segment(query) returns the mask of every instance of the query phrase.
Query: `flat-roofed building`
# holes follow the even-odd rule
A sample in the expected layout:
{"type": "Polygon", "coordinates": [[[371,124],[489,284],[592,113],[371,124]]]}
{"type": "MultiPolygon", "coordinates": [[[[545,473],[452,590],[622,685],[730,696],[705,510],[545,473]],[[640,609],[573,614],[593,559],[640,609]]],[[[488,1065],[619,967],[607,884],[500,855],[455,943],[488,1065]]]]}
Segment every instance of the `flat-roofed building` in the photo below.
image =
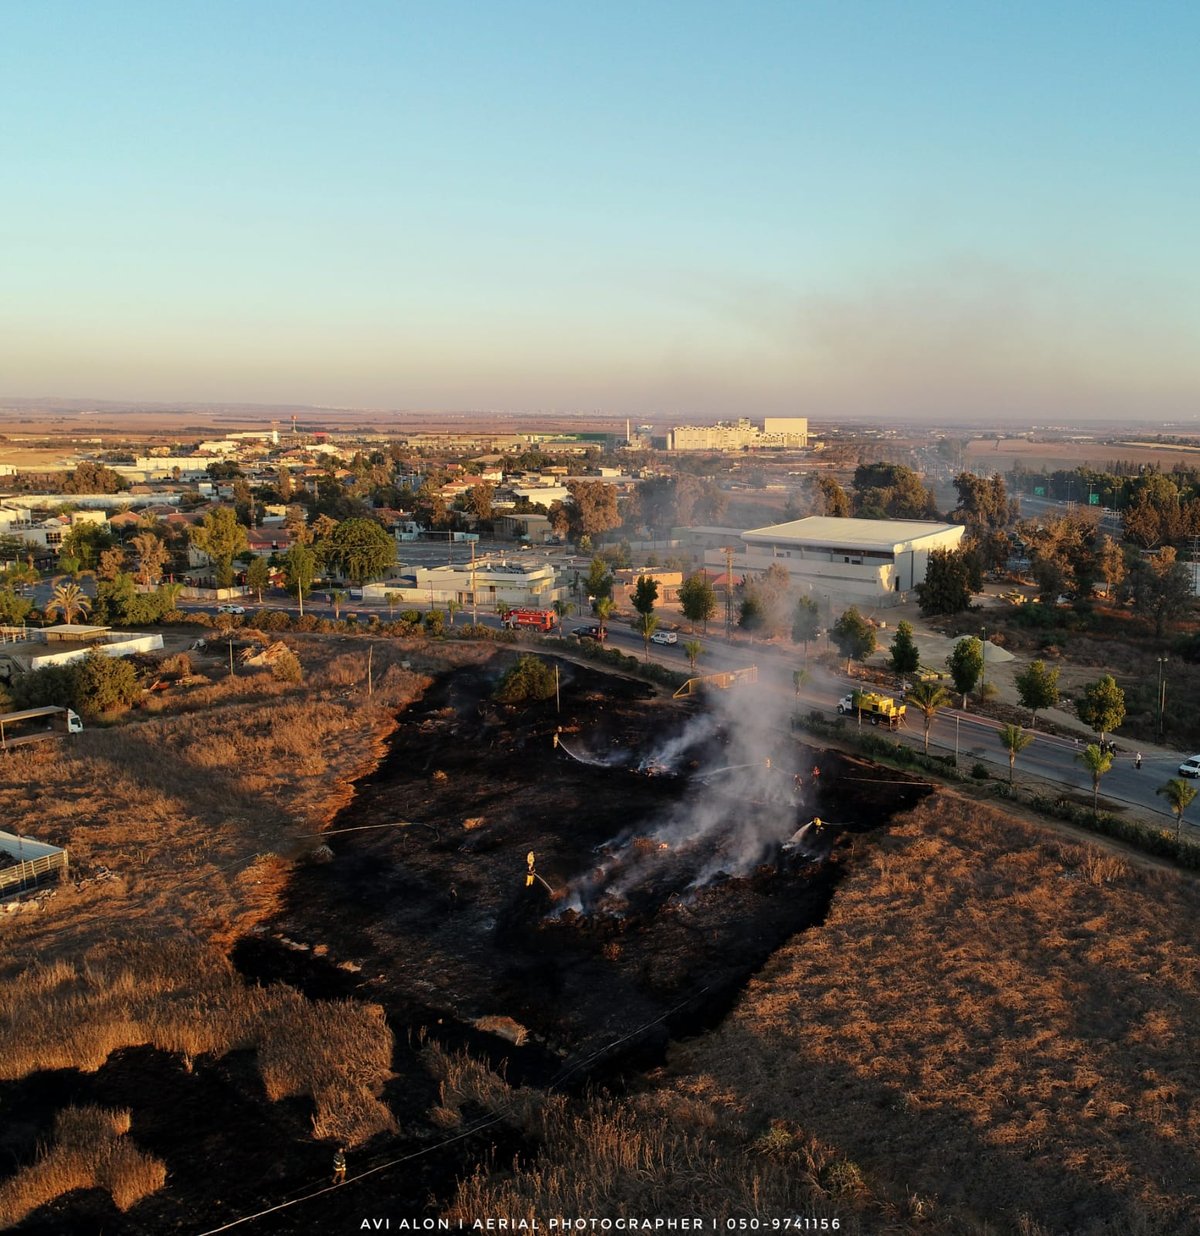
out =
{"type": "Polygon", "coordinates": [[[162,649],[163,642],[161,634],[143,634],[132,632],[114,632],[109,627],[66,623],[44,628],[0,628],[0,680],[11,681],[15,676],[50,666],[63,665],[83,659],[94,648],[106,656],[119,657],[162,649]]]}
{"type": "MultiPolygon", "coordinates": [[[[876,520],[815,516],[741,533],[742,550],[733,558],[735,567],[747,573],[762,573],[773,565],[782,565],[802,591],[835,600],[884,605],[897,604],[903,595],[924,580],[930,551],[959,549],[965,532],[963,525],[914,520],[876,520]]],[[[706,563],[717,570],[724,569],[725,554],[711,550],[706,555],[706,563]]]]}
{"type": "Polygon", "coordinates": [[[808,418],[794,417],[765,418],[761,429],[746,418],[706,426],[677,426],[669,430],[666,436],[666,449],[673,451],[706,450],[719,451],[733,451],[745,449],[805,449],[808,444],[808,418]]]}
{"type": "Polygon", "coordinates": [[[557,571],[550,564],[489,557],[470,562],[444,564],[432,567],[416,566],[403,577],[369,583],[362,587],[362,600],[386,603],[389,592],[399,598],[399,602],[441,605],[452,600],[468,610],[473,606],[484,612],[494,612],[498,606],[512,607],[551,608],[555,600],[569,600],[569,589],[560,583],[557,571]]]}

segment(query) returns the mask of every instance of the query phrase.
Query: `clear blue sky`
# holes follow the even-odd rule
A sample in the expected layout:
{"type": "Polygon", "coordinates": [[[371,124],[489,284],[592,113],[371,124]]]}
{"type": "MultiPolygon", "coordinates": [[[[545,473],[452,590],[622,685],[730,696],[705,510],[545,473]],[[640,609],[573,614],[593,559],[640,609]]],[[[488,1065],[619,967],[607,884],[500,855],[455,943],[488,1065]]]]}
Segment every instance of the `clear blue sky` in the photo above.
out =
{"type": "Polygon", "coordinates": [[[0,8],[0,395],[318,403],[383,408],[602,410],[616,414],[876,416],[961,413],[982,419],[1176,418],[1200,411],[1199,8],[1194,4],[979,2],[559,3],[46,2],[0,8]]]}

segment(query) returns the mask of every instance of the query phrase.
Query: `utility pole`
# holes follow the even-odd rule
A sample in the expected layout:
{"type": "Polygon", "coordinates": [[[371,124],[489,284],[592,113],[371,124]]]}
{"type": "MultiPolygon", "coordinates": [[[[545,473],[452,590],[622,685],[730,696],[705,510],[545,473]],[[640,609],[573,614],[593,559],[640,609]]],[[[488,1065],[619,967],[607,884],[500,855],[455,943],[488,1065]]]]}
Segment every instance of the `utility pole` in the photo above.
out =
{"type": "Polygon", "coordinates": [[[1165,696],[1166,682],[1163,668],[1169,659],[1165,657],[1157,657],[1158,671],[1158,690],[1157,694],[1158,710],[1157,741],[1162,742],[1163,734],[1165,710],[1165,696]]]}
{"type": "Polygon", "coordinates": [[[472,621],[473,625],[477,625],[478,621],[477,612],[476,566],[475,549],[475,542],[471,541],[471,548],[470,575],[471,586],[472,608],[472,621]]]}
{"type": "Polygon", "coordinates": [[[726,561],[726,595],[725,632],[727,640],[731,638],[732,630],[732,606],[733,586],[732,577],[734,548],[727,546],[724,550],[726,561]]]}
{"type": "Polygon", "coordinates": [[[373,643],[370,643],[368,653],[368,696],[370,699],[373,695],[373,643]]]}

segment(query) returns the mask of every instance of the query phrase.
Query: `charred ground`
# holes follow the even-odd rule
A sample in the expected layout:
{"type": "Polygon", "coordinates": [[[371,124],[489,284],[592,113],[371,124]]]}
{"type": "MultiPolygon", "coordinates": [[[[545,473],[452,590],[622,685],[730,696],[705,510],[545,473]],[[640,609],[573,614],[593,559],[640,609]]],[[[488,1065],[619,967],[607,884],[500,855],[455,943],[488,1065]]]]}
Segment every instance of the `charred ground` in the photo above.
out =
{"type": "Polygon", "coordinates": [[[761,753],[763,794],[780,785],[771,804],[742,796],[709,772],[726,764],[737,739],[694,704],[655,699],[647,685],[563,661],[559,666],[562,699],[515,707],[491,702],[492,681],[476,673],[446,675],[406,717],[387,760],[334,825],[332,862],[310,865],[295,878],[280,930],[291,939],[321,941],[362,968],[365,989],[403,1024],[424,1018],[466,1028],[482,1017],[511,1017],[532,1035],[530,1051],[503,1050],[538,1081],[586,1059],[573,1076],[582,1080],[633,1050],[644,1061],[671,1033],[698,1029],[721,1012],[744,981],[784,939],[824,918],[839,865],[784,861],[768,846],[737,875],[719,852],[725,833],[671,846],[659,839],[698,810],[727,814],[731,827],[753,812],[771,811],[781,841],[814,812],[846,821],[851,834],[918,800],[924,787],[862,780],[863,768],[831,753],[815,753],[779,730],[761,753]],[[603,884],[625,881],[634,865],[638,874],[620,900],[605,899],[603,884]],[[655,752],[678,749],[673,767],[656,763],[655,752]],[[533,852],[538,878],[527,885],[527,854],[533,852]],[[692,887],[703,867],[715,868],[711,882],[692,887]],[[797,795],[792,776],[802,770],[807,790],[797,795]],[[581,905],[580,888],[592,890],[595,905],[581,905]],[[821,766],[818,790],[811,789],[813,764],[821,766]]]}
{"type": "MultiPolygon", "coordinates": [[[[795,933],[822,922],[856,836],[919,802],[927,788],[843,755],[806,748],[752,701],[745,712],[666,699],[639,681],[559,660],[560,699],[512,707],[493,702],[493,689],[511,654],[501,653],[489,663],[445,672],[403,714],[386,756],[323,838],[330,852],[295,868],[276,921],[239,941],[233,959],[249,981],[290,983],[316,1000],[347,998],[381,1004],[395,1038],[394,1079],[384,1096],[400,1127],[354,1152],[351,1176],[384,1162],[398,1165],[333,1195],[255,1220],[250,1232],[350,1231],[352,1218],[403,1196],[407,1213],[435,1213],[473,1168],[537,1151],[502,1120],[471,1134],[472,1107],[449,1112],[430,1064],[430,1042],[448,1050],[464,1046],[505,1069],[510,1082],[557,1090],[627,1083],[661,1058],[668,1039],[715,1025],[757,969],[795,933]],[[845,826],[830,862],[816,864],[778,844],[815,813],[845,826]],[[527,884],[527,854],[533,851],[538,878],[527,884]]],[[[44,1074],[0,1087],[0,1104],[27,1117],[9,1129],[4,1147],[16,1161],[28,1161],[62,1105],[89,1102],[130,1107],[138,1141],[167,1162],[168,1187],[122,1215],[99,1191],[67,1194],[13,1230],[121,1234],[197,1231],[305,1193],[325,1182],[329,1149],[312,1141],[308,1101],[269,1102],[242,1053],[184,1063],[148,1048],[117,1052],[97,1074],[44,1074]]]]}

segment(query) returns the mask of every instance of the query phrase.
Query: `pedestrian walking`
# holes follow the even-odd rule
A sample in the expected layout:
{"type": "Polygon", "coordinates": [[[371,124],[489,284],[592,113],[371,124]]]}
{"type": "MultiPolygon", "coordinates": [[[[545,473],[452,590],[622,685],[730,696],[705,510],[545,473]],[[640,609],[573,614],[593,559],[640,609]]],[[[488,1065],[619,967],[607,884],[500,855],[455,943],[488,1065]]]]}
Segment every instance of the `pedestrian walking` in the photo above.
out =
{"type": "Polygon", "coordinates": [[[1142,766],[1142,755],[1139,751],[1135,757],[1134,763],[1135,769],[1140,770],[1142,766]]]}
{"type": "Polygon", "coordinates": [[[333,1173],[332,1184],[337,1185],[344,1183],[346,1176],[347,1165],[344,1147],[339,1146],[336,1151],[333,1158],[333,1173]]]}

